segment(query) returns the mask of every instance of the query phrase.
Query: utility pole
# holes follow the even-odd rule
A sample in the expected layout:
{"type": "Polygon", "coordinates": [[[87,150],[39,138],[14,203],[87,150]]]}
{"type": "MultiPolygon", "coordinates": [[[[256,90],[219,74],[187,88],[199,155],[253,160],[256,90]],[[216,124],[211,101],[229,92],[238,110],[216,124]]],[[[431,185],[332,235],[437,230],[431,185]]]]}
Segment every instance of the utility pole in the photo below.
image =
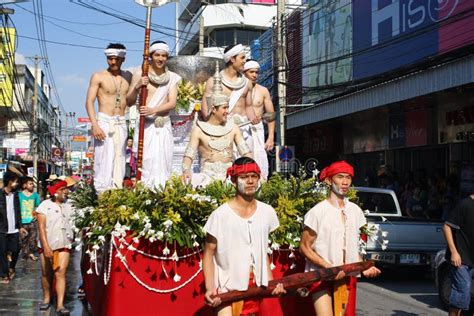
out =
{"type": "MultiPolygon", "coordinates": [[[[286,0],[279,0],[277,3],[277,21],[276,34],[277,50],[276,54],[277,68],[277,90],[279,110],[279,127],[280,140],[279,138],[280,148],[284,149],[285,144],[285,126],[286,104],[286,46],[284,26],[284,19],[286,0]]],[[[281,165],[279,161],[278,152],[277,153],[277,171],[282,171],[280,169],[281,165]]]]}
{"type": "Polygon", "coordinates": [[[66,172],[64,173],[68,173],[70,158],[71,158],[71,154],[70,137],[68,127],[68,119],[72,119],[73,124],[75,125],[75,119],[76,113],[74,112],[69,112],[64,114],[66,115],[65,136],[66,158],[66,172]]]}
{"type": "Polygon", "coordinates": [[[199,17],[199,55],[202,56],[203,56],[204,52],[204,19],[202,13],[199,17]]]}
{"type": "Polygon", "coordinates": [[[46,60],[46,58],[36,55],[33,57],[26,57],[34,62],[35,66],[34,71],[34,84],[33,109],[33,136],[32,140],[33,162],[33,178],[36,185],[36,191],[39,187],[38,160],[39,156],[39,135],[38,112],[38,99],[39,95],[38,91],[39,81],[39,68],[38,66],[41,60],[46,60]]]}

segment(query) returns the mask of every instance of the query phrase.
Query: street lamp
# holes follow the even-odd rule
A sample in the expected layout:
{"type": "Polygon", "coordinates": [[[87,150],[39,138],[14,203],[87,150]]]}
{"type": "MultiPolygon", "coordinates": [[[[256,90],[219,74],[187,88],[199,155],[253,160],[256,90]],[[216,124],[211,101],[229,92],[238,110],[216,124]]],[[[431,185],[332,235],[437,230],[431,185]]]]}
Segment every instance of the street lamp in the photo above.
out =
{"type": "MultiPolygon", "coordinates": [[[[176,0],[135,0],[136,3],[142,6],[146,7],[147,11],[146,18],[145,37],[144,42],[144,48],[142,68],[142,76],[148,76],[149,60],[150,33],[151,29],[151,17],[152,9],[166,4],[176,0]]],[[[142,171],[143,151],[145,116],[140,113],[139,128],[138,146],[137,159],[137,173],[136,177],[137,181],[141,180],[142,171]]],[[[139,100],[140,98],[139,107],[145,106],[148,92],[146,85],[141,86],[139,100]]]]}

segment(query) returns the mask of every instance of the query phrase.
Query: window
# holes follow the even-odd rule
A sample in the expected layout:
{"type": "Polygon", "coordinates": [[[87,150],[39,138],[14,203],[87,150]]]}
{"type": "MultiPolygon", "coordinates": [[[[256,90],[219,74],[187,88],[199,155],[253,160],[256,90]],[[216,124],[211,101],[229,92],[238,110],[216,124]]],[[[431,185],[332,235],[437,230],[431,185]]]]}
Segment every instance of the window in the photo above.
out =
{"type": "Polygon", "coordinates": [[[209,41],[204,42],[209,45],[206,47],[213,46],[225,46],[232,45],[238,43],[248,46],[251,42],[259,37],[263,32],[259,30],[239,29],[233,28],[231,29],[219,29],[212,32],[209,37],[209,41]]]}
{"type": "Polygon", "coordinates": [[[385,193],[380,193],[359,191],[357,194],[359,200],[359,204],[363,210],[368,210],[372,213],[380,213],[397,214],[397,208],[394,201],[392,195],[385,193]]]}

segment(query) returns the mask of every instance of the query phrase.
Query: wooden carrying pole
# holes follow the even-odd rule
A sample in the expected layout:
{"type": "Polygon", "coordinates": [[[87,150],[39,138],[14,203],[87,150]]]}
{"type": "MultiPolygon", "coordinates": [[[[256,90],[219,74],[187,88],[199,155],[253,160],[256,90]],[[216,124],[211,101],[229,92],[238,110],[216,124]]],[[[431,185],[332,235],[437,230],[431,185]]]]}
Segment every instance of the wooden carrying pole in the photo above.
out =
{"type": "Polygon", "coordinates": [[[303,289],[318,281],[333,280],[340,271],[344,271],[347,276],[352,276],[360,274],[362,271],[366,270],[374,265],[373,261],[365,261],[338,266],[325,269],[318,269],[314,271],[294,274],[278,279],[270,281],[267,287],[258,287],[254,285],[250,287],[245,291],[231,291],[215,296],[220,298],[223,304],[252,298],[263,297],[270,297],[272,292],[279,283],[282,283],[288,295],[295,294],[295,292],[300,295],[302,293],[307,294],[307,289],[303,289]]]}
{"type": "MultiPolygon", "coordinates": [[[[149,62],[149,48],[150,44],[151,22],[151,17],[152,7],[147,5],[147,13],[145,33],[144,48],[142,68],[142,77],[148,76],[149,62]]],[[[141,180],[142,171],[143,151],[145,119],[144,115],[140,113],[139,124],[138,150],[137,157],[137,171],[136,180],[139,181],[141,180]]],[[[146,106],[146,103],[148,92],[147,86],[143,85],[140,90],[139,99],[139,107],[146,106]]]]}

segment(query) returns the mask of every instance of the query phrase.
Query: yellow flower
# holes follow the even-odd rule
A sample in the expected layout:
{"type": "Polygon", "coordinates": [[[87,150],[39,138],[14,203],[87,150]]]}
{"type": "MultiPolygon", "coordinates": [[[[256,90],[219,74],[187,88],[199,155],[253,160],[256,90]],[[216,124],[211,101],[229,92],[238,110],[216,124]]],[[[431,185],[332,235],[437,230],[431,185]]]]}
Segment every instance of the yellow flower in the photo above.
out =
{"type": "Polygon", "coordinates": [[[194,111],[199,112],[201,108],[201,104],[199,103],[195,103],[194,107],[194,111]]]}

